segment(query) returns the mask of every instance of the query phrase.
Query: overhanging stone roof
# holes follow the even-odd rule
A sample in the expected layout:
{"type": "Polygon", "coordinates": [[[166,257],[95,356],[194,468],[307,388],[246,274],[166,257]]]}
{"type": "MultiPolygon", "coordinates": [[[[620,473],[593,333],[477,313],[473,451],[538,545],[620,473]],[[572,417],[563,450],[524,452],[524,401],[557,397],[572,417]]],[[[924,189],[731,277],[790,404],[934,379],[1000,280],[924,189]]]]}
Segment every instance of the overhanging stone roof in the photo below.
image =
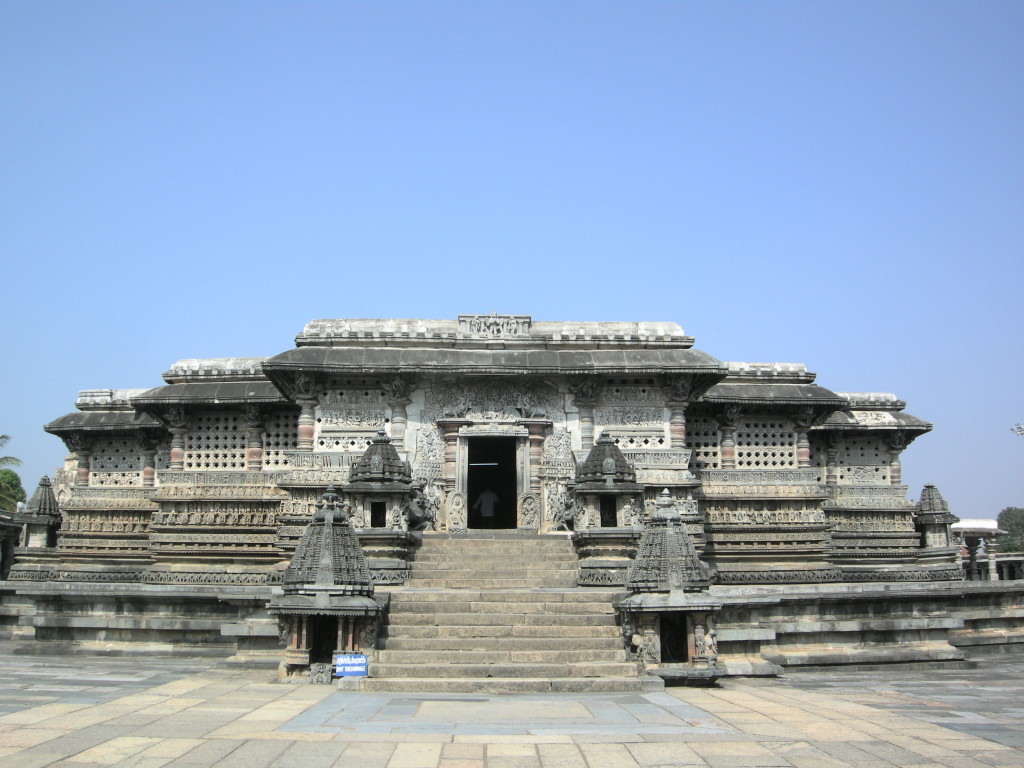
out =
{"type": "Polygon", "coordinates": [[[714,385],[702,396],[701,401],[714,403],[811,405],[838,408],[847,405],[847,401],[833,392],[823,387],[813,384],[726,381],[714,385]]]}
{"type": "Polygon", "coordinates": [[[283,403],[288,401],[270,381],[217,382],[213,381],[171,384],[146,391],[132,399],[132,404],[141,407],[165,405],[176,403],[200,405],[207,404],[252,403],[283,403]]]}
{"type": "Polygon", "coordinates": [[[86,431],[125,431],[152,428],[162,428],[161,423],[147,414],[124,410],[116,411],[94,411],[74,412],[61,417],[47,424],[44,428],[47,433],[59,435],[63,433],[86,431]]]}
{"type": "Polygon", "coordinates": [[[306,346],[290,350],[271,358],[263,364],[263,370],[272,381],[279,375],[302,370],[341,374],[425,373],[474,375],[557,374],[590,373],[612,375],[628,375],[674,373],[706,373],[724,375],[724,366],[715,358],[699,350],[674,348],[602,349],[478,349],[422,347],[330,347],[306,346]]]}

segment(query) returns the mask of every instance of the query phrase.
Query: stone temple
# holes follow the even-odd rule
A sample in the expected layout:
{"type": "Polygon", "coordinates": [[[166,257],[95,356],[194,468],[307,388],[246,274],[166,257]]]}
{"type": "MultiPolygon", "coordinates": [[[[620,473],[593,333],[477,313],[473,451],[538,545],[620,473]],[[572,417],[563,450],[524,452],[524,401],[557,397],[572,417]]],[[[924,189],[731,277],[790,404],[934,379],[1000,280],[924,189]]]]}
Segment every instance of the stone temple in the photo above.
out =
{"type": "Polygon", "coordinates": [[[949,528],[956,519],[932,485],[914,502],[900,479],[903,451],[930,428],[891,393],[832,392],[800,364],[723,362],[698,349],[678,325],[668,322],[540,322],[525,315],[460,315],[457,320],[318,320],[308,323],[289,350],[270,358],[187,359],[173,364],[157,388],[84,390],[71,413],[45,426],[72,451],[64,468],[36,491],[0,580],[0,632],[17,639],[143,651],[206,651],[242,662],[279,664],[283,677],[329,679],[332,653],[361,652],[370,657],[365,689],[528,690],[628,690],[673,678],[710,679],[723,674],[774,674],[791,665],[956,660],[968,650],[1021,642],[1020,584],[966,582],[949,528]]]}

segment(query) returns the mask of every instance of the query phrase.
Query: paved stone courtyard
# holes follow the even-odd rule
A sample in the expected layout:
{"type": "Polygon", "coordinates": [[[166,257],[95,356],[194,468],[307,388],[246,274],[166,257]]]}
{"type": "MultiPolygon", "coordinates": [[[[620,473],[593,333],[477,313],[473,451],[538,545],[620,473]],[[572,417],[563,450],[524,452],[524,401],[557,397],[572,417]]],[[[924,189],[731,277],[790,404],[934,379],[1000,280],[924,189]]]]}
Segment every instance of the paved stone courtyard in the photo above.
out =
{"type": "Polygon", "coordinates": [[[564,695],[375,694],[339,692],[334,687],[278,684],[272,672],[229,668],[206,659],[17,655],[12,645],[0,643],[0,764],[5,768],[116,766],[143,768],[234,768],[354,766],[360,768],[504,768],[562,766],[584,768],[628,768],[632,766],[767,766],[888,768],[892,766],[971,768],[1024,765],[1024,659],[1014,656],[981,661],[976,669],[935,668],[805,672],[777,680],[727,680],[715,688],[669,688],[665,693],[564,695]]]}

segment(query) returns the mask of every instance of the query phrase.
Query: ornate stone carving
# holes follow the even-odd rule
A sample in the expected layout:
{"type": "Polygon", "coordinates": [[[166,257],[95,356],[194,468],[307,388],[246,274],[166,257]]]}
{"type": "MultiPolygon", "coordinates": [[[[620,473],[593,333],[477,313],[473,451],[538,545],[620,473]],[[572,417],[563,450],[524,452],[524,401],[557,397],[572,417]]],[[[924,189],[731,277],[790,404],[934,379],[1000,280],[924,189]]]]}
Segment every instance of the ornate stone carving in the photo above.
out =
{"type": "Polygon", "coordinates": [[[459,332],[465,334],[482,335],[494,338],[499,338],[509,336],[529,336],[532,319],[528,316],[518,315],[500,315],[493,313],[489,315],[460,315],[458,319],[459,332]]]}
{"type": "Polygon", "coordinates": [[[689,401],[693,388],[693,379],[689,376],[670,376],[667,380],[665,389],[670,399],[674,401],[683,402],[689,401]]]}
{"type": "Polygon", "coordinates": [[[466,498],[465,494],[460,491],[454,491],[449,493],[446,501],[445,511],[445,515],[449,531],[463,531],[467,529],[468,525],[468,512],[466,498]]]}
{"type": "Polygon", "coordinates": [[[584,374],[569,376],[569,388],[571,393],[574,394],[577,401],[591,402],[595,401],[602,388],[603,384],[601,380],[595,376],[584,374]]]}
{"type": "Polygon", "coordinates": [[[540,499],[537,494],[530,492],[520,496],[517,503],[518,519],[518,527],[521,529],[537,529],[539,526],[541,505],[540,499]]]}
{"type": "Polygon", "coordinates": [[[332,676],[331,664],[319,663],[309,664],[310,670],[308,683],[315,684],[330,685],[332,676]]]}
{"type": "Polygon", "coordinates": [[[413,377],[402,375],[395,375],[387,382],[386,389],[387,396],[391,401],[407,400],[412,390],[414,382],[413,377]]]}
{"type": "Polygon", "coordinates": [[[517,380],[495,381],[486,380],[453,382],[449,386],[432,388],[428,391],[424,413],[422,419],[428,421],[444,418],[464,418],[476,421],[516,421],[523,418],[549,417],[556,421],[564,421],[564,413],[560,397],[553,386],[527,384],[517,380]]]}

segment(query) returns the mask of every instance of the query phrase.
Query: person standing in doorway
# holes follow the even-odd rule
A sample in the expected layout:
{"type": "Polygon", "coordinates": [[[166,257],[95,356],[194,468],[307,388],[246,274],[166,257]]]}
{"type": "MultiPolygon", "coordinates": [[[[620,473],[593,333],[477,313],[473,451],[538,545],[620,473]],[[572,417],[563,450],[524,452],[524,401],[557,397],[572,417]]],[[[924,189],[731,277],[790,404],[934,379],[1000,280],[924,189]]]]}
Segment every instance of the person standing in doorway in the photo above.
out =
{"type": "Polygon", "coordinates": [[[490,488],[486,488],[478,497],[472,508],[480,514],[480,522],[482,528],[491,529],[495,527],[496,508],[499,502],[499,498],[490,488]]]}

